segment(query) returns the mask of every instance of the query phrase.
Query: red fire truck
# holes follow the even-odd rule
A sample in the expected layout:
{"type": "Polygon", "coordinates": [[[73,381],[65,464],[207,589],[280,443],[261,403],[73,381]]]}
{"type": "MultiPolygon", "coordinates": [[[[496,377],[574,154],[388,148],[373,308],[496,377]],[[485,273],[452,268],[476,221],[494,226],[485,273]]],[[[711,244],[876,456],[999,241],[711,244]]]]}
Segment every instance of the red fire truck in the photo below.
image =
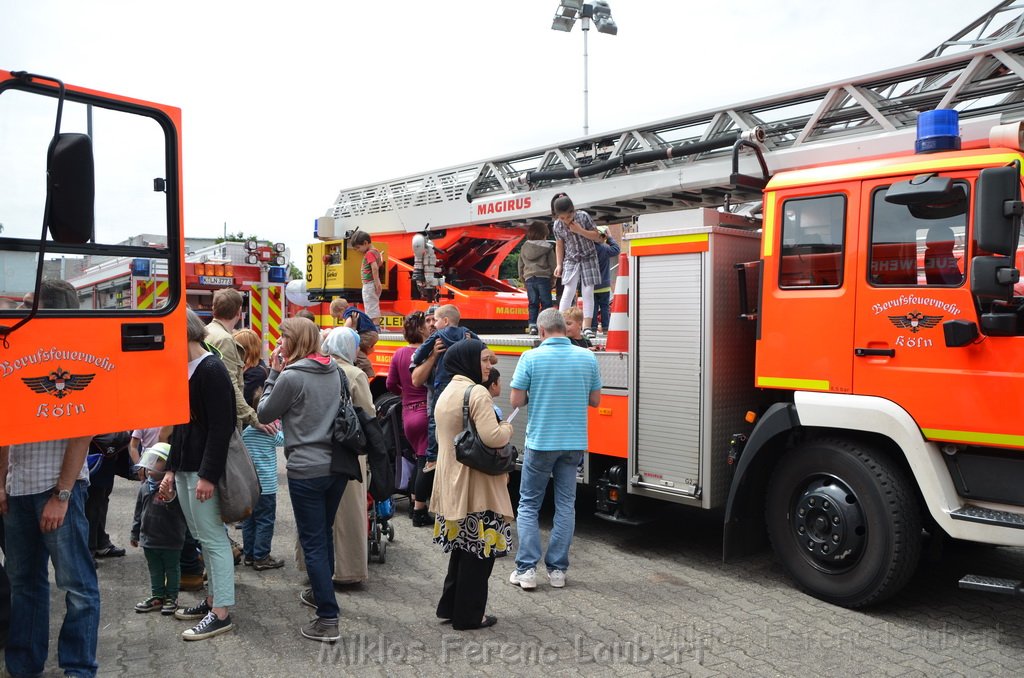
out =
{"type": "MultiPolygon", "coordinates": [[[[633,221],[628,262],[627,346],[598,353],[604,387],[600,406],[590,412],[590,450],[579,480],[597,488],[597,513],[615,522],[634,522],[662,501],[723,513],[725,556],[738,556],[768,541],[795,583],[815,597],[852,608],[876,603],[897,593],[912,575],[926,540],[956,539],[1024,547],[1024,370],[1024,299],[1019,284],[1024,252],[1020,233],[1024,111],[1017,102],[1024,45],[1015,20],[990,41],[881,73],[498,158],[477,165],[477,175],[463,168],[438,201],[394,207],[395,219],[446,230],[483,220],[509,226],[543,216],[554,192],[564,191],[602,223],[633,221]],[[479,204],[501,204],[502,216],[477,214],[479,204]]],[[[517,356],[537,343],[531,336],[488,336],[504,375],[513,373],[517,356]]],[[[1018,579],[968,576],[960,582],[967,588],[1022,594],[1018,579]]],[[[428,181],[435,173],[398,179],[362,191],[368,196],[428,181]]],[[[375,359],[382,374],[398,336],[380,342],[375,359]]],[[[353,214],[347,227],[359,227],[364,220],[353,214]]]]}

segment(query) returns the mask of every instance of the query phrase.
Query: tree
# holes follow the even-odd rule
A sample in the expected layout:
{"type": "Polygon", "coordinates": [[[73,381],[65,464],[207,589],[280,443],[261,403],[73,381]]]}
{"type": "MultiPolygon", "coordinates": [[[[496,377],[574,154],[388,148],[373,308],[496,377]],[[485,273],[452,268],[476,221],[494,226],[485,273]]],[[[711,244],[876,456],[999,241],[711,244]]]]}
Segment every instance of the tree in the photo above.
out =
{"type": "Polygon", "coordinates": [[[293,263],[289,262],[288,266],[289,272],[289,280],[299,280],[304,277],[302,271],[293,263]]]}
{"type": "Polygon", "coordinates": [[[244,242],[250,240],[255,240],[261,244],[272,244],[267,240],[262,240],[254,235],[245,236],[242,230],[237,233],[229,233],[224,237],[219,237],[215,239],[215,244],[219,244],[225,242],[244,242]]]}

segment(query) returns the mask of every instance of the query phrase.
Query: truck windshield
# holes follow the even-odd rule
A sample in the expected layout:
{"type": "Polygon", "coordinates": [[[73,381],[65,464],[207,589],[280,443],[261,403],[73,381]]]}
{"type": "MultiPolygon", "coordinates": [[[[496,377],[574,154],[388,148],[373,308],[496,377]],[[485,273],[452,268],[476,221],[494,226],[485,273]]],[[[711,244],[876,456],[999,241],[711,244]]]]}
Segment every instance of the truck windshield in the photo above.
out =
{"type": "MultiPolygon", "coordinates": [[[[87,311],[131,311],[136,293],[131,274],[119,275],[135,259],[148,260],[147,275],[166,274],[169,260],[178,260],[168,247],[172,192],[154,190],[154,179],[170,176],[167,132],[157,119],[124,108],[119,110],[116,102],[73,100],[70,92],[64,106],[61,131],[88,134],[92,138],[95,172],[95,231],[91,242],[81,245],[60,245],[48,238],[43,265],[43,278],[64,280],[75,288],[80,309],[87,311]]],[[[47,178],[47,149],[53,135],[57,98],[14,87],[0,90],[0,314],[16,317],[31,305],[36,276],[39,237],[43,225],[47,178]]],[[[174,192],[173,209],[178,209],[174,192]]]]}
{"type": "Polygon", "coordinates": [[[967,211],[970,203],[969,188],[966,182],[956,181],[953,187],[963,191],[967,198],[953,210],[916,210],[909,206],[885,202],[886,187],[877,188],[872,196],[870,259],[868,273],[870,284],[878,286],[961,286],[965,279],[964,257],[967,228],[967,211]]]}

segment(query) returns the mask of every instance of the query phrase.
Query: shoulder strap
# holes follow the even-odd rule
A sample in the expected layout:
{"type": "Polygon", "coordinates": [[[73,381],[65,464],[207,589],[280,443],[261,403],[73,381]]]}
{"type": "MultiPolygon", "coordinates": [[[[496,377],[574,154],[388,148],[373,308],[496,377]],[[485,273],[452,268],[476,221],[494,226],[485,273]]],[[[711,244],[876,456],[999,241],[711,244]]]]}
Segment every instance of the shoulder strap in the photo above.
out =
{"type": "Polygon", "coordinates": [[[463,401],[463,429],[469,428],[472,424],[470,414],[469,401],[473,385],[471,385],[465,389],[463,401]]]}
{"type": "Polygon", "coordinates": [[[336,364],[340,382],[340,394],[341,402],[345,404],[351,403],[351,396],[348,385],[348,381],[341,366],[336,364]]]}

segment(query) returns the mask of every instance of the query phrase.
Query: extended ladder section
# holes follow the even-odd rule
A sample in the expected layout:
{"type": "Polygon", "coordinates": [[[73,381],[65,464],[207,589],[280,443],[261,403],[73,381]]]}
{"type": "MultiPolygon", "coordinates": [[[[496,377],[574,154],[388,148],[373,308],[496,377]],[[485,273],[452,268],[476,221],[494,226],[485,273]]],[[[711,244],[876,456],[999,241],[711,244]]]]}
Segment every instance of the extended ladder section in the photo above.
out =
{"type": "Polygon", "coordinates": [[[758,200],[766,175],[802,167],[883,156],[913,149],[916,119],[919,112],[945,107],[959,110],[964,145],[986,139],[992,125],[1024,118],[1024,7],[1006,1],[921,60],[910,65],[821,86],[583,138],[562,144],[342,191],[325,216],[335,219],[329,237],[357,228],[373,232],[415,232],[478,224],[521,226],[532,219],[547,216],[551,198],[560,191],[568,192],[578,206],[589,209],[600,224],[628,220],[637,215],[758,200]]]}

